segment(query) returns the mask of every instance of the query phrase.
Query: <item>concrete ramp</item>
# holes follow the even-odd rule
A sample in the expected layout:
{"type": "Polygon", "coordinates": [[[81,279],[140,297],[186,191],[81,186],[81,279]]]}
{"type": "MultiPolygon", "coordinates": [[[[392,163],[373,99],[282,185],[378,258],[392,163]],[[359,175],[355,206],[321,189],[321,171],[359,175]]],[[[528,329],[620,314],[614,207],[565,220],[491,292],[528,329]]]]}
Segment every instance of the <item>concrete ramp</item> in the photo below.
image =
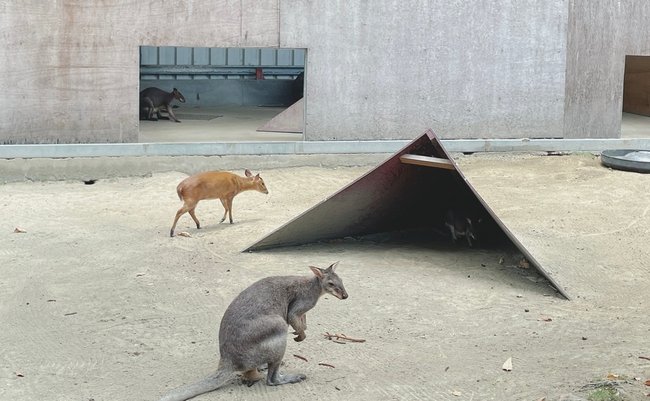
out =
{"type": "Polygon", "coordinates": [[[445,232],[445,216],[449,210],[458,209],[470,211],[473,216],[480,215],[482,219],[480,236],[482,245],[499,247],[504,246],[514,247],[522,253],[532,267],[536,268],[565,298],[570,298],[550,275],[523,246],[506,226],[501,221],[469,183],[434,133],[430,129],[377,167],[331,196],[282,226],[245,250],[252,251],[285,246],[291,246],[340,238],[398,231],[430,229],[438,228],[440,232],[445,232]]]}
{"type": "Polygon", "coordinates": [[[256,129],[256,131],[278,132],[301,133],[303,132],[304,120],[304,98],[302,98],[296,102],[263,125],[256,129]]]}

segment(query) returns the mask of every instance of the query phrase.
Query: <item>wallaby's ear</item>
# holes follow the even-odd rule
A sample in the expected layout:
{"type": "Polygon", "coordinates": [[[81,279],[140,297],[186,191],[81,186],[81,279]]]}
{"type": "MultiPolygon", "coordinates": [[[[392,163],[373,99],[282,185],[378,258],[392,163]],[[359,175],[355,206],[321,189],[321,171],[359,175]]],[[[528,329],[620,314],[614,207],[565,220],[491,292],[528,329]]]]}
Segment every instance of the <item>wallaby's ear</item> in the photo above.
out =
{"type": "Polygon", "coordinates": [[[339,262],[340,261],[338,261],[334,263],[329,266],[326,270],[326,271],[330,272],[334,272],[339,262]]]}
{"type": "Polygon", "coordinates": [[[324,274],[324,271],[320,268],[313,266],[309,266],[309,267],[311,270],[317,277],[322,279],[324,274]]]}
{"type": "Polygon", "coordinates": [[[246,169],[245,171],[245,175],[246,177],[250,177],[252,176],[252,172],[251,174],[250,170],[246,169]]]}

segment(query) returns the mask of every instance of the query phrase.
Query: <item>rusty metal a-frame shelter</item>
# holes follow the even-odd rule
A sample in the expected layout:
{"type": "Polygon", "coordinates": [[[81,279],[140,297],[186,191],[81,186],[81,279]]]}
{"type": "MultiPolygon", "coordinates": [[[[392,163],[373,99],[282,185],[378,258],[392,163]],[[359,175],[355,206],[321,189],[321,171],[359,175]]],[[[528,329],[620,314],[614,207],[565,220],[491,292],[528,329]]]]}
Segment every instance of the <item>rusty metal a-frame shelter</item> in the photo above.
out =
{"type": "Polygon", "coordinates": [[[310,209],[290,221],[246,249],[252,251],[277,247],[298,245],[327,240],[403,230],[414,230],[430,227],[444,227],[444,218],[446,211],[455,208],[473,211],[474,215],[483,215],[481,238],[491,240],[495,244],[505,244],[517,248],[524,256],[565,298],[570,299],[563,290],[525,248],[495,214],[467,180],[433,132],[429,130],[377,167],[310,209]]]}

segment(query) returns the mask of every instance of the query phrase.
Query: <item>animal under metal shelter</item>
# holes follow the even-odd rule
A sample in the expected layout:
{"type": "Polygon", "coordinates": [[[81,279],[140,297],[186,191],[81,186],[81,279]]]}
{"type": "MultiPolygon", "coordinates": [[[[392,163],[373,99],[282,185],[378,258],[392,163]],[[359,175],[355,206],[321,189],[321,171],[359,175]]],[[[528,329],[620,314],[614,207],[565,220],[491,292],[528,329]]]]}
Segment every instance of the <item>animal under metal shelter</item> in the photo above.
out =
{"type": "Polygon", "coordinates": [[[434,133],[429,130],[414,140],[377,167],[342,189],[250,246],[245,250],[253,251],[285,246],[291,246],[346,237],[410,230],[425,230],[437,227],[444,227],[445,212],[451,208],[462,208],[483,216],[480,237],[484,245],[514,247],[568,300],[568,295],[554,279],[527,250],[491,209],[467,180],[434,133]]]}

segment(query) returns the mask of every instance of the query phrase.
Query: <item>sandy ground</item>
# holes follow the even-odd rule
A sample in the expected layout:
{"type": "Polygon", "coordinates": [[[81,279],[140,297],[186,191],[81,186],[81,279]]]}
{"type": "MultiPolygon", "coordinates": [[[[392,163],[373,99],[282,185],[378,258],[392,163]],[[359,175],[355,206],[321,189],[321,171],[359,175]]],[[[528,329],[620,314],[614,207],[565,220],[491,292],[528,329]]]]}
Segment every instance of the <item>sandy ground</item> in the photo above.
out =
{"type": "Polygon", "coordinates": [[[174,187],[186,174],[178,173],[100,180],[92,186],[77,182],[32,182],[0,185],[2,216],[0,235],[0,400],[47,401],[154,400],[173,387],[197,380],[214,370],[218,362],[217,330],[222,313],[236,294],[255,280],[269,275],[310,274],[308,264],[323,266],[336,261],[351,298],[341,301],[326,295],[309,314],[307,338],[302,344],[289,341],[283,369],[308,374],[305,383],[278,387],[230,385],[196,400],[541,400],[581,400],[610,373],[619,375],[617,386],[629,400],[647,399],[650,388],[643,385],[650,375],[650,349],[649,243],[650,239],[650,176],[607,170],[591,154],[556,157],[490,154],[459,157],[459,162],[471,182],[534,256],[548,269],[574,300],[562,300],[535,272],[499,263],[501,252],[400,242],[344,241],[255,253],[239,252],[274,229],[367,171],[372,166],[333,169],[312,167],[277,169],[262,172],[271,194],[247,192],[234,199],[235,224],[216,224],[222,213],[219,202],[202,202],[196,212],[205,229],[195,230],[187,214],[180,220],[178,231],[188,231],[193,237],[167,237],[174,213],[180,205],[174,187]],[[365,339],[366,343],[340,344],[324,339],[325,331],[365,339]],[[505,372],[501,366],[512,357],[513,371],[505,372]],[[17,226],[27,233],[12,233],[17,226]]]}

